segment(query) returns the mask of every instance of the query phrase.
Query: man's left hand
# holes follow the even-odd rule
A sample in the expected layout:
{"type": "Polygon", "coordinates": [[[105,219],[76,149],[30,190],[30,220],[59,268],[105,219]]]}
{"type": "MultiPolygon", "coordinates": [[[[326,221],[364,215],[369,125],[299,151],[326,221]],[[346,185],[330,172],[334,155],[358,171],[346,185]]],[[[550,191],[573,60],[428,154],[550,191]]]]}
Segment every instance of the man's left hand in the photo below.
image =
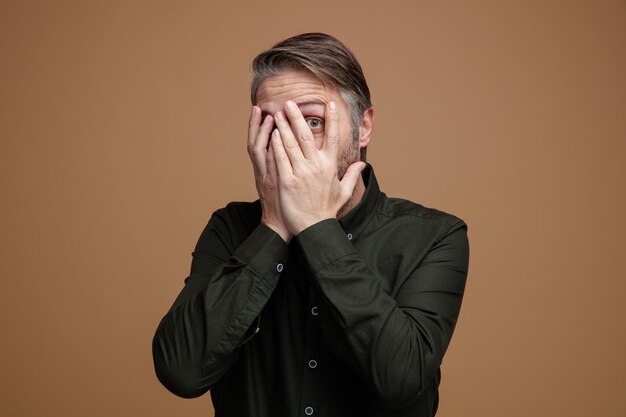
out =
{"type": "Polygon", "coordinates": [[[276,129],[272,133],[271,144],[275,157],[279,180],[279,199],[284,222],[294,236],[310,226],[325,219],[336,218],[338,211],[352,197],[360,172],[366,167],[364,162],[354,162],[348,168],[341,181],[337,177],[337,166],[340,143],[338,111],[334,102],[327,103],[325,111],[325,126],[323,143],[321,149],[317,149],[314,136],[296,104],[288,100],[285,106],[285,112],[280,111],[275,114],[276,129]]]}

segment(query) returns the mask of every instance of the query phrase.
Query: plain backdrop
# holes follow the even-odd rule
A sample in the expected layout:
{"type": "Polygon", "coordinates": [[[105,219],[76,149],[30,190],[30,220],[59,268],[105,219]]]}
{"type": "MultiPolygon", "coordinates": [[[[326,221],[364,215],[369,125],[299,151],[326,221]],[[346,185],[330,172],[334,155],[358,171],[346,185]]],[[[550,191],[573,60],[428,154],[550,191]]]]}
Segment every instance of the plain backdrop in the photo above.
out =
{"type": "Polygon", "coordinates": [[[196,241],[212,212],[232,200],[255,200],[256,194],[245,146],[249,99],[249,62],[258,53],[285,37],[308,31],[326,31],[344,41],[359,56],[372,92],[377,121],[368,154],[384,192],[455,214],[469,223],[471,258],[467,289],[457,329],[443,364],[439,417],[626,416],[625,304],[626,276],[626,1],[560,1],[282,1],[0,1],[0,6],[0,370],[0,415],[9,417],[34,416],[212,416],[209,395],[189,401],[173,396],[156,381],[152,364],[151,341],[155,328],[182,287],[196,241]]]}

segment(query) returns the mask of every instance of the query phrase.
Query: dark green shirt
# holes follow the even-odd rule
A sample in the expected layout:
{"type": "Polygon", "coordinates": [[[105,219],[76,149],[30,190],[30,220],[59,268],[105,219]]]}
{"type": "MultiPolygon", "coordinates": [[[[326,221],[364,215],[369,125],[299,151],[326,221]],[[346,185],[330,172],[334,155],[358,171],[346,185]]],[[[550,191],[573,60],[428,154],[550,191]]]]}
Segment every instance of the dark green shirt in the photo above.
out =
{"type": "Polygon", "coordinates": [[[170,391],[182,397],[197,397],[210,389],[217,416],[322,416],[433,416],[437,410],[440,365],[458,317],[467,274],[468,262],[467,227],[461,219],[405,200],[390,198],[380,191],[371,166],[362,173],[367,188],[363,200],[342,219],[327,219],[309,227],[286,243],[274,231],[260,223],[260,203],[233,203],[215,212],[203,232],[194,251],[191,272],[180,294],[158,327],[153,342],[153,354],[157,377],[170,391]]]}

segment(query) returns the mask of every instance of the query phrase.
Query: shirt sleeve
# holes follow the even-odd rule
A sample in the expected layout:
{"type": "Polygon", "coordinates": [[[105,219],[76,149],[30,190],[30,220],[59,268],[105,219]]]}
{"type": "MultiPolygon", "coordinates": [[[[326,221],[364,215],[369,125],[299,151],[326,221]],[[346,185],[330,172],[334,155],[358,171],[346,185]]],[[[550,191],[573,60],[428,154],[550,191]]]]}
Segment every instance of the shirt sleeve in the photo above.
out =
{"type": "Polygon", "coordinates": [[[353,243],[349,241],[337,220],[329,219],[309,227],[294,238],[304,257],[311,277],[320,294],[321,324],[326,339],[335,353],[352,367],[379,397],[382,404],[389,408],[401,407],[415,400],[433,381],[451,337],[460,309],[467,274],[469,251],[466,225],[460,220],[442,231],[424,258],[413,270],[404,272],[408,275],[401,288],[393,297],[384,290],[382,283],[397,278],[379,275],[395,272],[373,270],[364,260],[353,243]]]}
{"type": "Polygon", "coordinates": [[[263,224],[256,227],[252,232],[237,248],[233,249],[232,236],[224,213],[216,212],[203,232],[194,251],[191,272],[173,305],[158,326],[152,343],[153,357],[157,377],[165,387],[176,395],[187,398],[197,397],[210,389],[224,374],[237,359],[237,348],[254,335],[256,326],[255,322],[277,283],[287,252],[287,246],[280,236],[263,224]]]}

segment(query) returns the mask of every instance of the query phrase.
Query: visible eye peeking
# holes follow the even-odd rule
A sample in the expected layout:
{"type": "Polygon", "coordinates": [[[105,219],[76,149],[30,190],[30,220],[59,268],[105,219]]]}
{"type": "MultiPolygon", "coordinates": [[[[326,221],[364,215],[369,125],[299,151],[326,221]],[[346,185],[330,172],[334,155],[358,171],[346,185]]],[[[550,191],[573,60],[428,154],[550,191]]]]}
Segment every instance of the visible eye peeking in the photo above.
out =
{"type": "Polygon", "coordinates": [[[309,127],[313,130],[321,128],[323,124],[323,122],[321,119],[317,118],[307,118],[306,121],[309,127]]]}

